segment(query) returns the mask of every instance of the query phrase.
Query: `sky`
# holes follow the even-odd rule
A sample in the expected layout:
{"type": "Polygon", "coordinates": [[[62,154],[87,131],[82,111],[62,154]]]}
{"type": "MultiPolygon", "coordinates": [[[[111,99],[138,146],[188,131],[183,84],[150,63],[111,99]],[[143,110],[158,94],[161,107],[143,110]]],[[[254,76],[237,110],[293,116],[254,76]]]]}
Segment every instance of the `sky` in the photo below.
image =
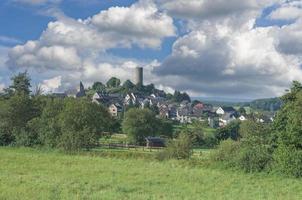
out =
{"type": "Polygon", "coordinates": [[[169,92],[176,90],[185,91],[195,97],[213,98],[252,99],[281,96],[294,80],[302,81],[302,0],[148,0],[0,0],[0,91],[10,85],[10,77],[15,74],[27,70],[31,76],[32,85],[41,85],[46,93],[53,92],[61,92],[78,86],[81,80],[87,88],[97,81],[106,82],[112,75],[124,81],[133,78],[133,70],[139,66],[143,67],[145,83],[153,83],[159,88],[169,92]]]}

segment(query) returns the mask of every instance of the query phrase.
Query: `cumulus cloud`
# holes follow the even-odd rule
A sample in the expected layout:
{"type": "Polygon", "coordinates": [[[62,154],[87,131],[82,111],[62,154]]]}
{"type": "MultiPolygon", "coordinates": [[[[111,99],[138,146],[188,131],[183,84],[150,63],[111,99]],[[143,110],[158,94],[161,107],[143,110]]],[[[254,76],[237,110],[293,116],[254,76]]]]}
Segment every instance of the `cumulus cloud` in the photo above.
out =
{"type": "Polygon", "coordinates": [[[52,92],[54,92],[61,86],[62,76],[58,76],[47,80],[43,80],[42,85],[41,83],[41,87],[43,91],[43,92],[47,93],[52,92]]]}
{"type": "Polygon", "coordinates": [[[290,55],[302,56],[302,40],[301,36],[302,32],[302,2],[300,1],[289,1],[291,2],[286,2],[282,4],[279,8],[272,12],[269,16],[269,18],[273,19],[284,20],[294,20],[293,22],[282,27],[277,31],[275,33],[276,42],[276,46],[279,50],[281,52],[290,55]]]}
{"type": "Polygon", "coordinates": [[[289,20],[293,20],[302,17],[302,2],[300,1],[288,1],[290,2],[286,2],[280,5],[280,7],[274,11],[269,15],[269,18],[273,19],[289,20]]]}
{"type": "MultiPolygon", "coordinates": [[[[300,24],[297,22],[282,28],[276,27],[255,27],[254,23],[256,19],[261,13],[267,3],[272,3],[273,1],[230,1],[208,1],[189,1],[195,4],[192,8],[200,4],[200,8],[208,4],[214,7],[195,15],[182,16],[198,24],[187,34],[177,39],[172,48],[172,54],[163,61],[162,65],[154,70],[159,76],[163,76],[169,80],[169,86],[184,90],[190,90],[192,94],[198,95],[215,96],[229,96],[231,94],[241,98],[251,98],[268,97],[282,94],[285,88],[289,87],[291,80],[302,80],[301,59],[293,54],[301,51],[298,44],[291,52],[283,47],[289,47],[292,40],[284,37],[299,35],[300,24]],[[244,12],[239,24],[233,16],[238,11],[244,12]],[[222,9],[224,4],[228,12],[219,12],[215,9],[222,9]],[[233,5],[233,3],[242,4],[229,9],[228,4],[233,5]],[[224,20],[217,20],[213,19],[224,15],[224,20]],[[232,25],[237,23],[237,27],[232,25]]],[[[177,6],[177,4],[171,4],[171,6],[177,6]]],[[[195,12],[187,12],[192,14],[195,12]]]]}
{"type": "Polygon", "coordinates": [[[0,84],[0,92],[2,92],[5,87],[5,85],[4,84],[0,84]]]}
{"type": "Polygon", "coordinates": [[[158,87],[170,91],[174,89],[184,90],[193,95],[238,97],[243,98],[259,98],[280,95],[288,88],[292,80],[302,80],[302,52],[302,42],[301,38],[302,26],[300,11],[301,7],[298,1],[268,0],[232,0],[228,1],[220,0],[177,0],[173,1],[163,0],[142,0],[128,7],[112,7],[86,19],[75,20],[62,15],[58,15],[58,20],[50,23],[38,40],[27,42],[23,45],[19,45],[10,50],[8,64],[12,70],[30,68],[34,75],[44,79],[43,85],[49,91],[55,91],[65,89],[73,86],[81,80],[90,85],[95,81],[105,81],[112,76],[117,76],[123,80],[132,79],[132,70],[137,66],[144,66],[147,83],[155,83],[158,87]],[[160,49],[164,38],[176,36],[177,31],[172,18],[185,21],[187,33],[177,38],[172,47],[172,53],[161,62],[155,61],[146,61],[116,57],[108,54],[108,49],[119,48],[131,48],[135,46],[142,48],[160,49]],[[270,15],[268,19],[279,19],[292,20],[290,24],[280,27],[275,26],[259,27],[255,25],[256,19],[260,17],[265,7],[280,4],[270,15]]]}
{"type": "MultiPolygon", "coordinates": [[[[11,70],[29,69],[34,73],[44,74],[46,79],[52,80],[52,77],[61,75],[61,84],[60,88],[66,88],[81,80],[91,83],[94,80],[100,80],[104,81],[111,76],[119,76],[123,79],[129,78],[129,69],[138,65],[131,59],[128,60],[117,58],[110,60],[106,50],[114,48],[130,48],[135,45],[144,48],[160,48],[162,41],[165,37],[175,36],[176,30],[173,24],[173,19],[163,12],[159,11],[156,6],[152,1],[140,1],[128,7],[114,7],[103,11],[89,18],[76,20],[62,15],[58,16],[58,20],[48,24],[47,29],[43,32],[38,40],[33,41],[29,41],[22,45],[15,46],[9,53],[9,59],[7,63],[11,70]]],[[[145,62],[139,62],[141,65],[145,62]]]]}
{"type": "Polygon", "coordinates": [[[166,0],[157,0],[162,9],[167,10],[169,14],[178,18],[187,19],[194,19],[199,21],[202,20],[213,20],[220,19],[218,20],[229,18],[235,19],[238,21],[242,18],[246,17],[246,14],[251,14],[249,13],[257,14],[259,10],[265,7],[274,4],[272,3],[280,2],[280,0],[230,0],[226,1],[222,0],[176,0],[172,1],[166,0]]]}
{"type": "Polygon", "coordinates": [[[17,44],[21,43],[21,40],[17,39],[18,38],[11,37],[0,35],[0,41],[1,43],[10,44],[17,44]]]}

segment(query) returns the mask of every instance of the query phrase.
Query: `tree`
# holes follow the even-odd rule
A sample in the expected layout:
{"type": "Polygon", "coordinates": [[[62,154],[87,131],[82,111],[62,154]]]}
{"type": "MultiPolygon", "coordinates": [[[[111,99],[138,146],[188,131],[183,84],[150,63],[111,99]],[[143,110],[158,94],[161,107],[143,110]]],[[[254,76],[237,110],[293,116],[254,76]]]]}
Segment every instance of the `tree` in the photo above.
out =
{"type": "Polygon", "coordinates": [[[31,91],[30,92],[31,83],[30,85],[30,80],[31,80],[27,72],[27,71],[18,74],[10,79],[13,81],[13,84],[8,88],[12,89],[15,94],[20,95],[29,95],[31,91]]]}
{"type": "Polygon", "coordinates": [[[104,91],[106,87],[103,83],[99,82],[95,82],[92,87],[92,89],[96,92],[100,92],[104,91]]]}
{"type": "Polygon", "coordinates": [[[133,89],[135,86],[130,80],[126,80],[123,84],[124,89],[129,90],[133,89]]]}
{"type": "Polygon", "coordinates": [[[170,120],[164,119],[157,119],[158,121],[158,135],[159,135],[171,138],[173,135],[173,124],[170,120]]]}
{"type": "Polygon", "coordinates": [[[240,121],[236,121],[238,120],[234,121],[233,121],[226,126],[221,128],[217,129],[216,133],[216,137],[218,141],[229,139],[229,138],[234,140],[238,140],[240,136],[239,133],[240,121]]]}
{"type": "Polygon", "coordinates": [[[244,107],[240,107],[238,111],[240,115],[246,116],[245,115],[247,114],[245,108],[244,107]]]}
{"type": "Polygon", "coordinates": [[[132,108],[125,113],[125,118],[122,124],[122,129],[124,133],[128,134],[130,141],[135,143],[138,144],[144,144],[145,140],[145,137],[150,136],[154,136],[158,135],[158,121],[155,115],[151,110],[147,109],[142,109],[132,108]]]}
{"type": "Polygon", "coordinates": [[[60,145],[64,150],[69,151],[77,151],[83,148],[90,149],[96,144],[97,144],[102,132],[106,130],[110,119],[109,114],[106,109],[99,105],[92,103],[88,101],[84,100],[69,99],[63,109],[59,116],[61,129],[62,134],[60,138],[60,145]]]}
{"type": "Polygon", "coordinates": [[[119,87],[121,83],[120,79],[116,78],[117,77],[113,77],[109,79],[106,84],[108,88],[114,88],[119,87]]]}
{"type": "Polygon", "coordinates": [[[184,92],[184,93],[179,92],[181,91],[175,91],[173,96],[173,100],[176,102],[188,101],[191,102],[191,100],[188,94],[184,92]]]}

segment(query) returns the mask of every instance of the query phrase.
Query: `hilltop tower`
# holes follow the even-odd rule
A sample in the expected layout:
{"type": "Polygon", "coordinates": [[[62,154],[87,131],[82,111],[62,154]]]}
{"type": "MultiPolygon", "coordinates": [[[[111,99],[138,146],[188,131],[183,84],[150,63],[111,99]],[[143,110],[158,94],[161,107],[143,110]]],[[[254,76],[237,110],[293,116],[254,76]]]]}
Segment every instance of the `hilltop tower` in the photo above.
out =
{"type": "Polygon", "coordinates": [[[141,67],[137,67],[135,70],[135,84],[140,85],[142,86],[143,84],[143,68],[141,67]]]}

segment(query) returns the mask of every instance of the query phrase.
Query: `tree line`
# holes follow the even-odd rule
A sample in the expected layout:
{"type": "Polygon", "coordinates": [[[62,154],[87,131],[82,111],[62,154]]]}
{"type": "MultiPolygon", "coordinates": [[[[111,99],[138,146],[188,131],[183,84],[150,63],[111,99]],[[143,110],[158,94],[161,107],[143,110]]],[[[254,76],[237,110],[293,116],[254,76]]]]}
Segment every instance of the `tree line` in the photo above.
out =
{"type": "MultiPolygon", "coordinates": [[[[12,83],[10,87],[5,89],[5,93],[0,97],[0,145],[33,146],[44,146],[50,148],[59,148],[68,151],[77,151],[83,149],[90,149],[97,145],[100,138],[106,134],[120,129],[120,122],[110,116],[106,108],[101,105],[93,103],[87,98],[76,99],[74,98],[65,98],[63,99],[45,95],[33,95],[31,92],[30,76],[25,72],[12,77],[12,83]]],[[[168,121],[156,118],[155,113],[148,109],[141,109],[131,108],[126,113],[122,125],[122,129],[130,138],[129,142],[140,144],[144,144],[144,138],[148,136],[163,135],[166,137],[171,137],[172,129],[172,124],[168,121]]]]}
{"type": "Polygon", "coordinates": [[[247,172],[258,172],[262,171],[269,172],[275,172],[291,176],[300,177],[302,176],[302,100],[302,87],[301,83],[294,81],[290,90],[281,98],[282,104],[280,111],[278,111],[274,121],[272,124],[266,124],[251,120],[239,123],[240,122],[234,122],[226,127],[219,130],[217,136],[221,142],[216,152],[213,157],[213,160],[218,161],[230,167],[240,168],[247,172]]]}

